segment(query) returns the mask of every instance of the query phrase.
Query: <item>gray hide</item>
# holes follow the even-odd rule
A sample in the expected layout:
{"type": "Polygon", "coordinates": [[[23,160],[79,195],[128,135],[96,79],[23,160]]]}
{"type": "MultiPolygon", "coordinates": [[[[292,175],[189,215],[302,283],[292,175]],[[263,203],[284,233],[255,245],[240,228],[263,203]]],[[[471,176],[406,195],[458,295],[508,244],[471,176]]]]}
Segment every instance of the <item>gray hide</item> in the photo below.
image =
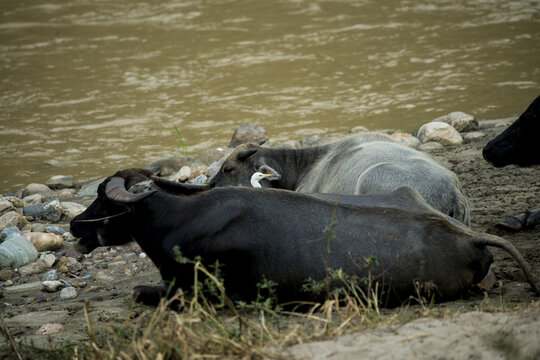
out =
{"type": "Polygon", "coordinates": [[[307,193],[359,194],[366,195],[387,194],[405,185],[417,190],[427,202],[435,208],[467,225],[470,224],[469,204],[460,187],[459,181],[453,172],[441,166],[427,154],[399,144],[386,134],[362,133],[350,136],[340,141],[319,146],[297,149],[278,149],[263,147],[253,144],[243,144],[238,147],[222,161],[221,168],[213,179],[217,186],[234,185],[250,186],[250,177],[256,171],[276,174],[272,181],[261,181],[262,186],[281,188],[307,193]],[[257,150],[247,158],[238,159],[238,154],[244,150],[257,150]]]}

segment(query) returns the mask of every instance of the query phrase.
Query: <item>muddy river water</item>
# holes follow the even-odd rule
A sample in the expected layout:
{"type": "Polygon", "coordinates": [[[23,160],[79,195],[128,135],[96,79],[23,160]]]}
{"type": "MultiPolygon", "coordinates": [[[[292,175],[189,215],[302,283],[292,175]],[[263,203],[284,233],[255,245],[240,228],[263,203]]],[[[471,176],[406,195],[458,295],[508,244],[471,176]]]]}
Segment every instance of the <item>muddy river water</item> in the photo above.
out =
{"type": "Polygon", "coordinates": [[[227,145],[235,127],[241,122],[263,125],[274,142],[345,132],[358,124],[373,129],[393,128],[414,131],[422,124],[452,111],[464,111],[482,119],[518,116],[539,93],[540,85],[540,1],[478,0],[332,0],[175,0],[151,1],[129,0],[101,1],[91,0],[0,0],[0,191],[16,190],[31,182],[42,182],[54,174],[74,174],[79,180],[103,177],[121,168],[139,166],[179,149],[182,137],[190,154],[196,155],[207,148],[227,145]]]}

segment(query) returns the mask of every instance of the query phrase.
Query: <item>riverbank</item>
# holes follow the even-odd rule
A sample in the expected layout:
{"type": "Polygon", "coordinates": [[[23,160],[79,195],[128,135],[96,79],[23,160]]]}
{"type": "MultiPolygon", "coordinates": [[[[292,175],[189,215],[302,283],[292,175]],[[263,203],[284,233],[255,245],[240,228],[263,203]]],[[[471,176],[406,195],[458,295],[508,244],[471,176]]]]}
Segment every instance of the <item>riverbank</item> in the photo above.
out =
{"type": "MultiPolygon", "coordinates": [[[[414,305],[406,310],[409,315],[401,317],[397,323],[391,319],[399,315],[399,310],[382,310],[381,327],[374,326],[362,333],[349,335],[321,343],[291,347],[294,343],[325,339],[325,335],[318,337],[302,337],[284,342],[270,353],[288,358],[289,354],[307,358],[355,358],[361,353],[373,358],[431,358],[435,357],[456,358],[503,358],[509,355],[513,357],[534,358],[540,354],[539,334],[540,318],[538,299],[530,292],[520,269],[511,257],[498,249],[492,249],[495,260],[493,269],[500,284],[485,293],[475,292],[460,300],[433,305],[428,304],[414,305]],[[400,322],[420,317],[405,324],[400,322]]],[[[60,350],[69,355],[75,344],[81,350],[90,339],[88,321],[94,333],[103,334],[99,341],[106,345],[108,330],[136,323],[148,307],[131,304],[132,287],[142,284],[156,284],[160,280],[158,271],[135,243],[120,247],[97,249],[87,257],[72,251],[72,238],[65,232],[63,246],[48,252],[56,257],[54,263],[46,269],[25,275],[3,271],[1,281],[3,285],[2,312],[6,326],[14,342],[21,344],[22,352],[33,351],[31,347],[43,349],[40,353],[32,352],[34,358],[52,358],[60,350]],[[42,276],[54,269],[62,288],[75,288],[75,297],[61,300],[61,291],[47,292],[42,290],[42,276]]],[[[499,169],[491,166],[482,159],[481,150],[488,141],[504,130],[503,126],[480,129],[486,136],[473,138],[461,144],[424,149],[443,165],[456,173],[471,204],[471,228],[498,235],[512,242],[530,264],[535,278],[540,279],[540,229],[530,229],[517,233],[508,233],[493,227],[497,221],[540,206],[540,167],[521,168],[513,165],[499,169]]],[[[0,355],[9,358],[15,358],[10,340],[5,336],[0,336],[0,355]]],[[[50,221],[30,219],[27,229],[43,230],[50,221]]],[[[88,205],[93,196],[67,197],[64,201],[88,205]]],[[[60,211],[59,219],[60,233],[67,231],[66,222],[70,215],[60,211]]],[[[284,323],[293,322],[287,315],[279,315],[284,323]]],[[[344,325],[342,333],[355,330],[344,325]]]]}

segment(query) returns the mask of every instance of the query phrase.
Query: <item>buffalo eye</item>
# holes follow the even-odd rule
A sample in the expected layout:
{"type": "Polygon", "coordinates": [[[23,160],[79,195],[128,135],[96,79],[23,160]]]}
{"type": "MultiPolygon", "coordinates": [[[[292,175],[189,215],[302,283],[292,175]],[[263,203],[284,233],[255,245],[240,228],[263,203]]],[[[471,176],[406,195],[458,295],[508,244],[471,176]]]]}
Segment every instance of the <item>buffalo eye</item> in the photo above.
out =
{"type": "Polygon", "coordinates": [[[234,167],[232,166],[224,166],[223,168],[223,172],[225,173],[230,172],[234,170],[234,167]]]}

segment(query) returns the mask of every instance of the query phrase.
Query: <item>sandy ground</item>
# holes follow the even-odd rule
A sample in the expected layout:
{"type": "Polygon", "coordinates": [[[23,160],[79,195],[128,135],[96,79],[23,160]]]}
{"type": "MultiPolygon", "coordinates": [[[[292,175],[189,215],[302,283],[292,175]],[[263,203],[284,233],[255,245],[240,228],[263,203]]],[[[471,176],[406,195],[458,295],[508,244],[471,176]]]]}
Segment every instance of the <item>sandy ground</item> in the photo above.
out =
{"type": "MultiPolygon", "coordinates": [[[[488,291],[487,304],[483,294],[476,292],[461,300],[435,305],[437,311],[451,315],[424,318],[398,325],[382,326],[356,334],[345,335],[335,340],[294,346],[280,352],[308,359],[349,359],[366,358],[375,359],[408,358],[457,359],[540,358],[540,312],[539,299],[530,292],[520,269],[511,257],[499,249],[492,249],[495,259],[493,268],[501,285],[488,291]]],[[[137,256],[135,243],[116,249],[97,249],[94,253],[103,253],[115,266],[90,269],[92,276],[79,291],[78,298],[60,302],[59,293],[42,293],[38,275],[34,275],[4,289],[4,298],[0,299],[1,309],[7,326],[14,339],[46,349],[58,348],[68,341],[78,343],[88,339],[83,307],[85,300],[89,299],[89,317],[97,330],[113,325],[119,325],[147,309],[141,305],[131,306],[131,289],[138,284],[155,284],[159,282],[159,274],[150,261],[137,256]],[[61,323],[65,330],[51,335],[36,335],[37,330],[45,323],[61,323]],[[126,277],[126,269],[133,271],[126,277]]],[[[445,166],[456,172],[471,202],[472,229],[502,236],[513,243],[522,253],[531,266],[535,278],[540,282],[540,226],[517,233],[508,233],[493,227],[497,221],[540,206],[540,166],[525,168],[510,166],[501,169],[493,168],[482,159],[481,150],[488,140],[496,136],[504,128],[484,129],[488,136],[463,145],[431,151],[430,154],[445,166]]],[[[0,336],[0,346],[8,345],[5,337],[0,336]]],[[[91,258],[82,263],[92,265],[91,258]]],[[[7,355],[0,352],[0,358],[7,355]]]]}

